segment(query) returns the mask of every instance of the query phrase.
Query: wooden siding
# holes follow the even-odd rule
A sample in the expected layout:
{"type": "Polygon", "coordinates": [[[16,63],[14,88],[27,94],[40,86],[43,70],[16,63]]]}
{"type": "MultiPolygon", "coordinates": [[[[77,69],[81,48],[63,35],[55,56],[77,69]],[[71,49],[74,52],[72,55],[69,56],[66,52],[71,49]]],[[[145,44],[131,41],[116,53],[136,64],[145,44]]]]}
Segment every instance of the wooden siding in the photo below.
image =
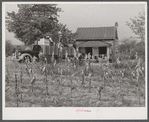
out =
{"type": "Polygon", "coordinates": [[[97,56],[98,57],[99,56],[99,52],[98,47],[93,47],[92,50],[93,48],[92,53],[93,51],[93,56],[97,56]]]}
{"type": "Polygon", "coordinates": [[[79,47],[79,52],[85,53],[85,47],[79,47]]]}

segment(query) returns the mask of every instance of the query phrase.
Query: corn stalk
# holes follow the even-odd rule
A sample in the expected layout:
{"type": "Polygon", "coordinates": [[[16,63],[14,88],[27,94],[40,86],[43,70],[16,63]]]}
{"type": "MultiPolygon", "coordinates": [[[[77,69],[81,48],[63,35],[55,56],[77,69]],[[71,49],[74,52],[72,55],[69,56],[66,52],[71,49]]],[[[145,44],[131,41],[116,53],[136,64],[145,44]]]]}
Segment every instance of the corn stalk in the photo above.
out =
{"type": "Polygon", "coordinates": [[[71,99],[72,97],[72,91],[74,88],[75,87],[71,87],[71,99]]]}
{"type": "Polygon", "coordinates": [[[139,70],[138,67],[136,71],[137,73],[137,79],[136,80],[138,84],[138,88],[139,100],[139,104],[141,108],[140,96],[140,91],[141,87],[140,89],[141,85],[140,83],[139,85],[139,70]]]}
{"type": "Polygon", "coordinates": [[[81,83],[83,86],[84,88],[84,71],[82,71],[82,83],[81,83]]]}
{"type": "Polygon", "coordinates": [[[18,97],[19,93],[18,84],[17,75],[15,73],[15,91],[17,98],[17,107],[19,107],[19,98],[18,97]]]}
{"type": "Polygon", "coordinates": [[[62,93],[62,87],[59,83],[59,98],[62,93]]]}
{"type": "Polygon", "coordinates": [[[98,100],[102,99],[101,98],[101,92],[103,89],[103,87],[100,87],[99,91],[98,89],[98,95],[99,93],[98,97],[99,95],[98,100]]]}
{"type": "Polygon", "coordinates": [[[15,84],[15,89],[16,95],[19,91],[18,88],[18,84],[17,75],[15,73],[15,82],[16,86],[15,84]]]}
{"type": "Polygon", "coordinates": [[[22,84],[22,69],[21,67],[20,76],[20,81],[22,84]]]}
{"type": "MultiPolygon", "coordinates": [[[[120,86],[121,85],[122,87],[122,84],[124,81],[123,77],[124,79],[124,71],[122,71],[121,76],[122,78],[120,86]]],[[[124,95],[122,95],[122,102],[123,104],[124,96],[124,95]]],[[[122,90],[121,91],[122,93],[122,90]]],[[[127,91],[127,93],[128,93],[128,92],[127,91]]]]}
{"type": "Polygon", "coordinates": [[[9,84],[9,79],[10,75],[8,69],[5,70],[6,78],[6,80],[9,84]]]}
{"type": "Polygon", "coordinates": [[[106,80],[105,75],[105,71],[103,76],[104,88],[104,92],[105,92],[106,80]]]}
{"type": "Polygon", "coordinates": [[[119,94],[121,97],[121,84],[122,82],[120,78],[119,82],[120,90],[120,94],[119,94]]]}
{"type": "Polygon", "coordinates": [[[118,66],[119,69],[120,67],[121,61],[120,63],[119,56],[116,61],[118,66]]]}
{"type": "Polygon", "coordinates": [[[19,97],[17,92],[16,96],[17,94],[17,107],[19,107],[19,97]]]}
{"type": "Polygon", "coordinates": [[[31,84],[32,93],[33,93],[33,89],[35,81],[36,80],[35,77],[33,77],[30,82],[31,84]]]}
{"type": "Polygon", "coordinates": [[[46,95],[50,94],[48,92],[48,84],[47,75],[47,71],[45,71],[45,75],[46,87],[46,95]]]}
{"type": "Polygon", "coordinates": [[[90,78],[89,85],[89,93],[91,89],[91,80],[90,78]]]}
{"type": "MultiPolygon", "coordinates": [[[[141,59],[139,58],[138,62],[134,70],[136,70],[136,80],[138,84],[138,88],[139,100],[139,104],[141,108],[141,102],[140,98],[141,96],[139,95],[141,95],[140,91],[141,93],[141,81],[139,85],[139,81],[140,73],[143,77],[144,75],[141,69],[140,62],[141,64],[141,59]]],[[[137,52],[136,54],[136,60],[137,58],[137,52]]]]}
{"type": "Polygon", "coordinates": [[[22,93],[21,96],[21,102],[23,103],[22,93]]]}
{"type": "Polygon", "coordinates": [[[63,69],[61,67],[61,77],[63,73],[63,69]]]}
{"type": "Polygon", "coordinates": [[[72,79],[70,79],[70,83],[72,87],[72,79]]]}
{"type": "Polygon", "coordinates": [[[26,71],[29,77],[30,77],[30,74],[28,70],[28,65],[26,68],[26,71]]]}

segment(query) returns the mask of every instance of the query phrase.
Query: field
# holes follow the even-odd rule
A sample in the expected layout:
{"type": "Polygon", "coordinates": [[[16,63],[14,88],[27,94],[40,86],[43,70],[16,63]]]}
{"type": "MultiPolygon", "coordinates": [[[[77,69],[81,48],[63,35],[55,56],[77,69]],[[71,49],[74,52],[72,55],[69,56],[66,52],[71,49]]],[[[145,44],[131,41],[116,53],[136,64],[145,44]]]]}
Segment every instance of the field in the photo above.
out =
{"type": "Polygon", "coordinates": [[[30,63],[19,63],[11,60],[7,58],[5,68],[5,106],[8,107],[145,107],[145,80],[140,76],[138,80],[136,78],[132,78],[131,74],[132,70],[127,68],[115,68],[114,64],[110,63],[91,63],[88,67],[83,63],[79,65],[75,66],[72,62],[67,62],[63,61],[55,65],[56,66],[42,62],[30,63]]]}

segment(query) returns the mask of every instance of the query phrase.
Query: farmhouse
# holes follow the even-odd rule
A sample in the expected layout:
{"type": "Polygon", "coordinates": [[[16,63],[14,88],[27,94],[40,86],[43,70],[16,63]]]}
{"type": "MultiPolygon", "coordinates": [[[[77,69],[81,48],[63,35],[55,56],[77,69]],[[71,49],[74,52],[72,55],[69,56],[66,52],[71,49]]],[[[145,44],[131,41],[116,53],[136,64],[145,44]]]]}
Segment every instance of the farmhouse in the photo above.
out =
{"type": "Polygon", "coordinates": [[[115,43],[118,39],[117,29],[118,25],[117,21],[115,24],[115,26],[107,27],[80,27],[77,29],[75,38],[79,52],[88,54],[89,53],[91,54],[92,58],[105,57],[113,56],[112,57],[113,62],[115,59],[115,53],[116,55],[115,48],[116,48],[115,43]]]}

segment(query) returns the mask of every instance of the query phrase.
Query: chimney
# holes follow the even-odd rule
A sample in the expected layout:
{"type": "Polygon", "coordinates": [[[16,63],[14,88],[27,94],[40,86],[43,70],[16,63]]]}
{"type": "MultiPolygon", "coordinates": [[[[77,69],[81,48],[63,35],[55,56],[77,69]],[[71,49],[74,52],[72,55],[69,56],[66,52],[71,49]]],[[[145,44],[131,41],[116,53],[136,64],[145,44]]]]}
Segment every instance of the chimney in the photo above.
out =
{"type": "Polygon", "coordinates": [[[118,22],[115,22],[116,34],[116,39],[118,39],[118,22]]]}
{"type": "Polygon", "coordinates": [[[115,22],[115,26],[118,27],[118,22],[115,22]]]}

